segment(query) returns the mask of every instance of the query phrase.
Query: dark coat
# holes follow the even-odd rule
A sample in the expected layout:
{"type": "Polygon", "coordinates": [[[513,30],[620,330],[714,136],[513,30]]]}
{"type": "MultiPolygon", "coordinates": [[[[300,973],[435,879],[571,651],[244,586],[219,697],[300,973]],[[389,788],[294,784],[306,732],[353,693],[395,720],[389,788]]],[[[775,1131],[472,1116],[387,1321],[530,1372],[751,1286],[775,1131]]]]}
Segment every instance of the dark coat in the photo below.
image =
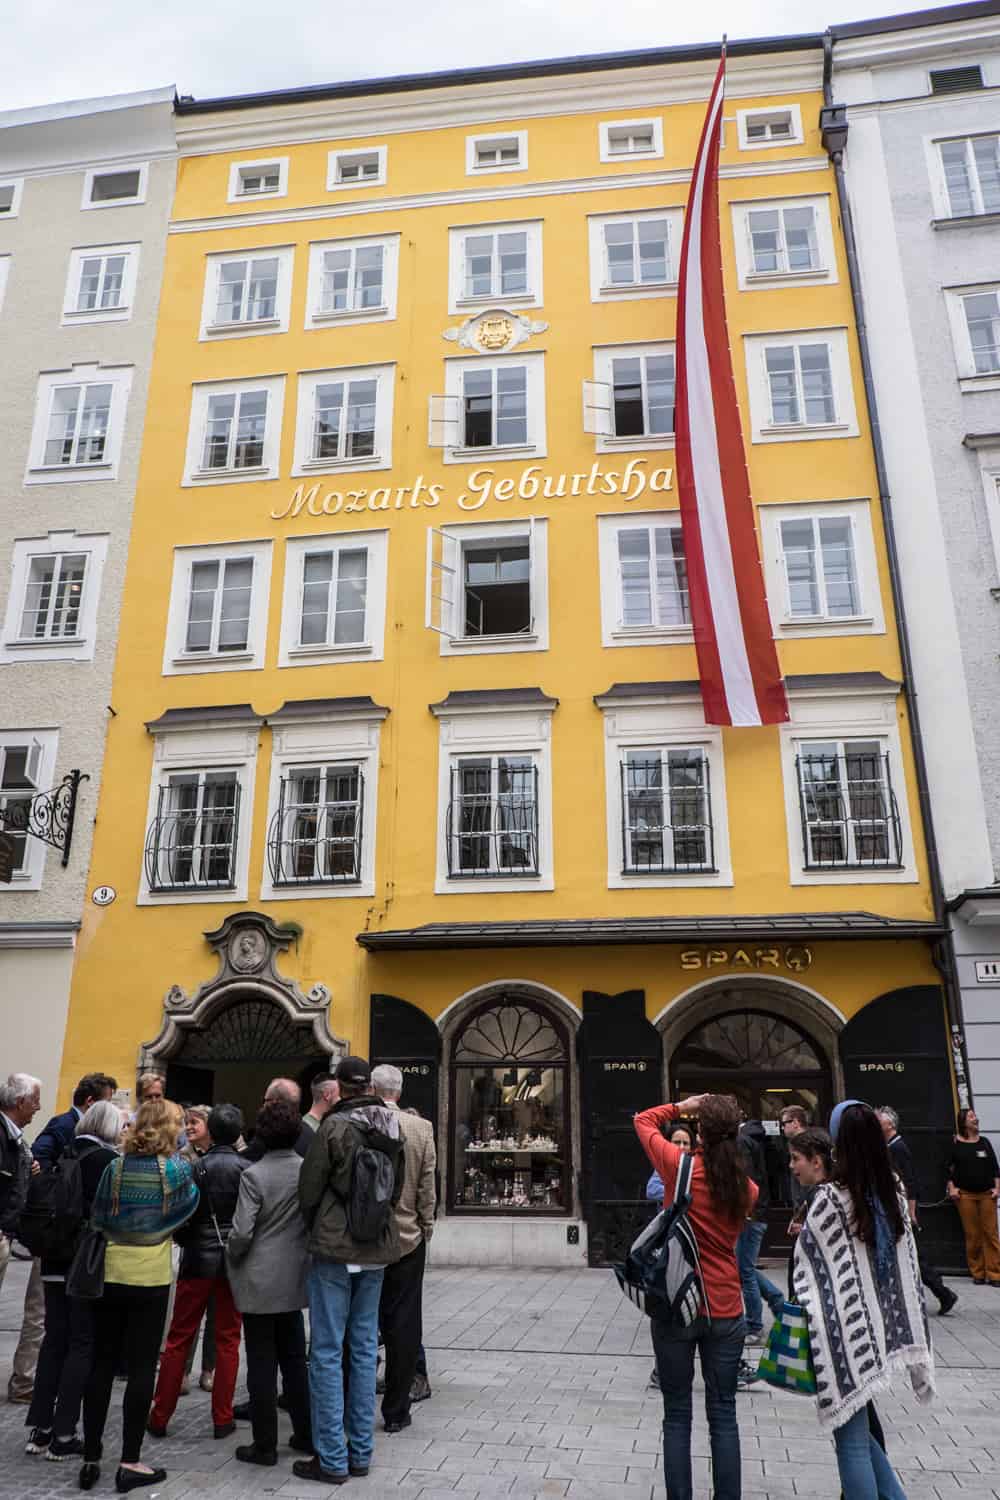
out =
{"type": "MultiPolygon", "coordinates": [[[[294,1149],[300,1158],[304,1159],[318,1129],[304,1119],[294,1149]]],[[[264,1158],[266,1151],[261,1141],[255,1137],[244,1150],[242,1154],[245,1161],[250,1164],[258,1163],[264,1158]]]]}
{"type": "Polygon", "coordinates": [[[65,1112],[51,1118],[33,1142],[32,1151],[35,1159],[43,1166],[52,1166],[74,1139],[77,1125],[81,1115],[72,1107],[65,1112]]]}
{"type": "Polygon", "coordinates": [[[5,1122],[0,1121],[0,1234],[13,1235],[19,1215],[26,1201],[31,1165],[31,1153],[23,1139],[14,1140],[5,1122]]]}
{"type": "Polygon", "coordinates": [[[248,1164],[231,1146],[213,1146],[193,1167],[194,1180],[200,1189],[200,1198],[195,1212],[175,1237],[182,1250],[178,1279],[197,1278],[213,1278],[227,1275],[224,1247],[232,1228],[242,1175],[248,1164]]]}
{"type": "MultiPolygon", "coordinates": [[[[114,1148],[91,1137],[74,1138],[73,1148],[80,1161],[80,1172],[84,1219],[88,1222],[94,1197],[106,1166],[117,1157],[118,1153],[114,1148]]],[[[41,1261],[41,1275],[46,1278],[63,1277],[69,1269],[70,1261],[60,1261],[43,1257],[41,1261]]]]}
{"type": "Polygon", "coordinates": [[[758,1221],[766,1220],[770,1199],[765,1150],[767,1137],[761,1121],[749,1120],[740,1127],[739,1136],[739,1143],[747,1171],[758,1188],[758,1197],[751,1217],[758,1221]]]}

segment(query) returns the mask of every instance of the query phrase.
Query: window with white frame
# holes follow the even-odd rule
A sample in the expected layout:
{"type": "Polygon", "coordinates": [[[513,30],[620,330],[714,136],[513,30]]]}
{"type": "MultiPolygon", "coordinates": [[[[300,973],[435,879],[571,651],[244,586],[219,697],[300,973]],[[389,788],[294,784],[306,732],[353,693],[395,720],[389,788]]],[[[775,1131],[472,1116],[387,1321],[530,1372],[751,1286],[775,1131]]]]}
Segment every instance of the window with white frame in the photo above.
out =
{"type": "Polygon", "coordinates": [[[953,336],[961,389],[968,391],[1000,388],[1000,283],[947,289],[944,294],[953,336]]]}
{"type": "Polygon", "coordinates": [[[106,169],[91,169],[86,172],[82,205],[85,210],[145,203],[148,172],[148,164],[134,164],[106,169]]]}
{"type": "Polygon", "coordinates": [[[737,109],[738,138],[740,149],[753,149],[803,143],[801,108],[796,104],[768,109],[737,109]]]}
{"type": "Polygon", "coordinates": [[[287,192],[288,157],[280,157],[268,159],[230,163],[228,202],[285,196],[287,192]]]}
{"type": "Polygon", "coordinates": [[[782,635],[880,633],[884,628],[869,502],[865,500],[836,503],[761,506],[760,517],[767,591],[773,626],[782,635]]]}
{"type": "Polygon", "coordinates": [[[679,208],[629,214],[593,215],[588,218],[590,261],[591,295],[593,301],[663,295],[677,286],[677,262],[682,232],[682,212],[679,208]]]}
{"type": "Polygon", "coordinates": [[[165,674],[197,671],[251,668],[263,665],[271,553],[271,543],[254,542],[241,545],[184,547],[175,549],[173,576],[163,670],[165,674]]]}
{"type": "Polygon", "coordinates": [[[948,215],[955,218],[1000,213],[1000,135],[992,133],[944,141],[937,143],[948,215]]]}
{"type": "Polygon", "coordinates": [[[449,291],[450,311],[459,312],[468,307],[498,302],[516,305],[541,305],[543,300],[542,273],[542,225],[540,220],[506,224],[489,224],[473,227],[452,228],[449,233],[449,291]]]}
{"type": "Polygon", "coordinates": [[[330,151],[328,157],[327,189],[330,190],[384,185],[387,179],[387,145],[379,145],[362,149],[339,149],[330,151]]]}
{"type": "Polygon", "coordinates": [[[25,484],[71,480],[116,478],[123,434],[125,413],[132,374],[132,367],[109,367],[79,364],[67,372],[54,372],[40,376],[25,484]]]}
{"type": "Polygon", "coordinates": [[[689,639],[691,622],[687,569],[679,514],[663,513],[599,517],[599,533],[602,609],[602,637],[604,645],[624,645],[640,643],[661,643],[672,638],[689,639]]]}
{"type": "Polygon", "coordinates": [[[620,765],[623,866],[623,874],[648,875],[715,870],[709,763],[705,750],[699,746],[654,747],[626,748],[620,765]]]}
{"type": "Polygon", "coordinates": [[[227,482],[275,477],[277,473],[283,400],[284,376],[231,382],[194,385],[184,483],[227,482]]]}
{"type": "Polygon", "coordinates": [[[86,660],[93,657],[96,634],[96,615],[102,573],[107,551],[107,535],[81,535],[71,532],[51,532],[48,537],[16,540],[11,560],[11,584],[0,651],[0,661],[86,660]]]}
{"type": "Polygon", "coordinates": [[[239,256],[228,255],[208,256],[207,262],[201,337],[211,337],[284,332],[288,329],[293,250],[290,246],[239,256]]]}
{"type": "Polygon", "coordinates": [[[444,448],[444,463],[468,462],[471,456],[517,457],[527,453],[545,456],[546,440],[543,354],[511,355],[495,361],[482,357],[445,360],[446,395],[429,397],[429,446],[444,448]]]}
{"type": "Polygon", "coordinates": [[[640,346],[611,346],[594,350],[594,381],[584,381],[584,428],[598,436],[598,452],[623,447],[631,449],[669,446],[673,442],[675,407],[675,353],[672,344],[652,344],[640,346]]]}
{"type": "Polygon", "coordinates": [[[23,179],[8,179],[0,179],[0,219],[9,219],[16,218],[19,214],[23,188],[23,179]]]}
{"type": "Polygon", "coordinates": [[[513,131],[500,134],[466,136],[466,174],[490,173],[522,170],[527,167],[527,131],[513,131]]]}
{"type": "Polygon", "coordinates": [[[299,376],[295,452],[292,475],[348,469],[375,469],[391,467],[392,429],[395,365],[383,365],[321,371],[299,376]]]}
{"type": "Polygon", "coordinates": [[[12,878],[8,889],[38,889],[41,885],[46,855],[46,843],[26,832],[33,796],[50,789],[54,783],[58,736],[56,730],[0,730],[0,812],[4,815],[1,824],[12,843],[12,878]]]}
{"type": "Polygon", "coordinates": [[[740,287],[778,285],[793,286],[836,281],[837,277],[829,201],[825,196],[807,198],[733,203],[732,210],[738,274],[740,287]]]}
{"type": "Polygon", "coordinates": [[[135,293],[140,245],[136,244],[91,247],[72,250],[63,309],[63,322],[67,324],[125,320],[131,316],[135,293]]]}
{"type": "Polygon", "coordinates": [[[391,319],[396,317],[399,234],[370,238],[348,239],[315,243],[311,245],[306,310],[306,328],[318,328],[333,322],[348,324],[391,319]]]}
{"type": "Polygon", "coordinates": [[[827,436],[856,436],[858,431],[852,389],[846,330],[810,330],[794,334],[745,336],[754,442],[759,442],[827,436]]]}
{"type": "Polygon", "coordinates": [[[498,754],[457,757],[451,767],[451,783],[448,810],[448,874],[450,879],[491,878],[513,875],[532,876],[538,875],[538,766],[533,755],[498,754]]]}
{"type": "Polygon", "coordinates": [[[461,523],[428,530],[426,625],[440,634],[443,653],[547,649],[548,641],[547,524],[545,518],[531,517],[522,522],[486,523],[461,523]]]}
{"type": "Polygon", "coordinates": [[[384,626],[388,532],[372,531],[290,539],[287,547],[279,666],[320,664],[326,661],[381,660],[384,654],[384,626]]]}
{"type": "Polygon", "coordinates": [[[601,122],[599,126],[600,158],[602,162],[616,161],[623,158],[646,159],[663,157],[662,118],[650,118],[609,122],[601,122]]]}

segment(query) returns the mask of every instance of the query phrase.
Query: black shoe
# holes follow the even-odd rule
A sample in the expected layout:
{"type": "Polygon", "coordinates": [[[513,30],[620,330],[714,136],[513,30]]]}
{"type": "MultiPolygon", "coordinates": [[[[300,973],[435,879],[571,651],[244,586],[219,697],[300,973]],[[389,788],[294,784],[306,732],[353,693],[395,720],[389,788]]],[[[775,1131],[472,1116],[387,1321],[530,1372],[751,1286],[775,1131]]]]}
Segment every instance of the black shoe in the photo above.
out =
{"type": "Polygon", "coordinates": [[[214,1426],[213,1435],[215,1439],[224,1439],[236,1432],[237,1428],[235,1420],[228,1423],[214,1426]]]}
{"type": "Polygon", "coordinates": [[[146,1425],[146,1430],[148,1434],[157,1439],[163,1439],[167,1437],[168,1433],[166,1426],[158,1426],[150,1418],[146,1425]]]}
{"type": "Polygon", "coordinates": [[[432,1392],[427,1375],[418,1373],[412,1382],[409,1397],[411,1404],[423,1401],[432,1397],[432,1392]]]}
{"type": "Polygon", "coordinates": [[[288,1446],[295,1451],[310,1454],[314,1454],[314,1445],[311,1437],[304,1437],[293,1433],[289,1440],[288,1446]]]}
{"type": "Polygon", "coordinates": [[[350,1462],[349,1467],[349,1475],[352,1477],[368,1477],[370,1470],[369,1465],[358,1465],[350,1462]]]}
{"type": "Polygon", "coordinates": [[[973,1278],[973,1284],[980,1286],[987,1284],[985,1278],[973,1278]]]}
{"type": "Polygon", "coordinates": [[[658,1368],[654,1366],[649,1377],[648,1383],[648,1387],[659,1390],[660,1386],[658,1368]]]}
{"type": "Polygon", "coordinates": [[[25,1446],[25,1454],[30,1455],[38,1455],[45,1452],[51,1444],[53,1435],[52,1430],[34,1426],[31,1430],[25,1446]]]}
{"type": "Polygon", "coordinates": [[[241,1462],[263,1466],[275,1466],[277,1462],[277,1451],[258,1448],[255,1444],[251,1444],[238,1446],[235,1451],[235,1458],[241,1462]]]}
{"type": "Polygon", "coordinates": [[[59,1462],[68,1459],[82,1456],[84,1452],[84,1444],[82,1440],[74,1436],[69,1438],[53,1438],[49,1445],[46,1457],[48,1461],[59,1462]]]}
{"type": "Polygon", "coordinates": [[[81,1467],[78,1479],[79,1488],[86,1491],[92,1489],[98,1482],[100,1478],[100,1465],[96,1462],[85,1462],[81,1467]]]}
{"type": "Polygon", "coordinates": [[[115,1485],[118,1492],[123,1494],[140,1487],[146,1487],[164,1482],[167,1477],[167,1470],[160,1468],[154,1469],[148,1473],[129,1469],[119,1466],[116,1474],[115,1485]]]}
{"type": "Polygon", "coordinates": [[[386,1433],[391,1434],[397,1433],[412,1425],[412,1418],[408,1413],[399,1418],[391,1420],[386,1420],[384,1424],[384,1429],[386,1433]]]}
{"type": "Polygon", "coordinates": [[[939,1316],[947,1316],[957,1304],[959,1300],[957,1294],[949,1289],[946,1289],[945,1296],[940,1301],[939,1316]]]}
{"type": "Polygon", "coordinates": [[[293,1472],[296,1477],[330,1485],[340,1486],[348,1482],[349,1473],[336,1473],[323,1468],[318,1457],[314,1456],[307,1460],[298,1460],[293,1463],[293,1472]]]}
{"type": "Polygon", "coordinates": [[[233,1410],[233,1419],[237,1421],[251,1421],[251,1411],[249,1399],[247,1401],[234,1405],[233,1410]]]}

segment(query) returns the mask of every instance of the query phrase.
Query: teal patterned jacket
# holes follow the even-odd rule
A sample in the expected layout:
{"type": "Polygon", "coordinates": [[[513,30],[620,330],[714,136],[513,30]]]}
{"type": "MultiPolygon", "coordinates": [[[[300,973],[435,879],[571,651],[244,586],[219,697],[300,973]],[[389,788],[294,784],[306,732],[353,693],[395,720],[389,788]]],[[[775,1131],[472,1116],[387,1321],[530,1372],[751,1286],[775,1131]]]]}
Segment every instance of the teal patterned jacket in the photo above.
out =
{"type": "Polygon", "coordinates": [[[93,1202],[91,1224],[116,1244],[146,1246],[162,1243],[190,1218],[198,1204],[199,1190],[194,1181],[191,1164],[177,1154],[169,1157],[129,1154],[109,1163],[102,1176],[93,1202]]]}

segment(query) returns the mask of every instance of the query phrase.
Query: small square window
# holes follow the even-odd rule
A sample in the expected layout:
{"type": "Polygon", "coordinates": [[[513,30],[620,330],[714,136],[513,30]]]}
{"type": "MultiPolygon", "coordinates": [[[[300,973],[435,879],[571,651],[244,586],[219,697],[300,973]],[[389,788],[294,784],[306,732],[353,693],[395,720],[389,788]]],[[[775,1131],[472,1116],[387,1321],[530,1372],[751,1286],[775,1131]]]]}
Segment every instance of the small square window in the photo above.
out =
{"type": "Polygon", "coordinates": [[[19,213],[23,187],[23,179],[0,179],[0,219],[16,218],[19,213]]]}
{"type": "Polygon", "coordinates": [[[228,201],[233,202],[286,196],[289,159],[284,157],[269,159],[230,163],[228,201]]]}
{"type": "Polygon", "coordinates": [[[376,186],[386,184],[387,147],[383,145],[359,150],[337,150],[329,152],[327,190],[376,186]]]}
{"type": "Polygon", "coordinates": [[[515,131],[500,135],[470,136],[466,138],[466,174],[489,173],[523,170],[527,165],[527,131],[515,131]]]}
{"type": "Polygon", "coordinates": [[[737,110],[738,134],[740,149],[758,149],[764,147],[775,147],[802,143],[804,139],[800,108],[797,104],[773,109],[737,110]]]}
{"type": "Polygon", "coordinates": [[[601,123],[599,127],[600,155],[601,162],[611,162],[627,158],[649,159],[663,156],[662,120],[658,118],[643,119],[601,123]]]}
{"type": "Polygon", "coordinates": [[[148,170],[148,165],[142,164],[110,169],[89,169],[85,176],[82,206],[85,210],[137,204],[145,202],[148,170]]]}

